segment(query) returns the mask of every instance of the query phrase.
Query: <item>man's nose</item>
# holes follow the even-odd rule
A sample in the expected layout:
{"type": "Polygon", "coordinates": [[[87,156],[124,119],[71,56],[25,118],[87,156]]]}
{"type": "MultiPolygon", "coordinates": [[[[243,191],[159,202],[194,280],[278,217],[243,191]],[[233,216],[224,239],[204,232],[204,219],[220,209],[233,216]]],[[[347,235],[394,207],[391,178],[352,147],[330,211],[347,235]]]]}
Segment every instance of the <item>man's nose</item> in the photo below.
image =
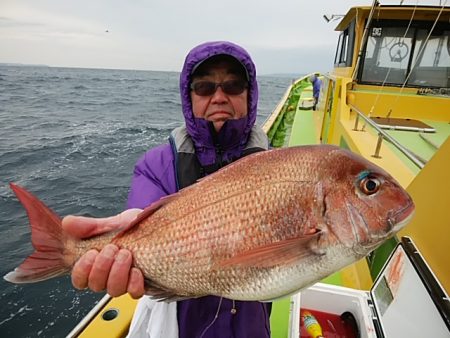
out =
{"type": "Polygon", "coordinates": [[[213,94],[212,101],[218,101],[220,102],[225,101],[227,100],[227,96],[224,91],[223,92],[222,86],[218,86],[216,89],[215,93],[213,94]]]}

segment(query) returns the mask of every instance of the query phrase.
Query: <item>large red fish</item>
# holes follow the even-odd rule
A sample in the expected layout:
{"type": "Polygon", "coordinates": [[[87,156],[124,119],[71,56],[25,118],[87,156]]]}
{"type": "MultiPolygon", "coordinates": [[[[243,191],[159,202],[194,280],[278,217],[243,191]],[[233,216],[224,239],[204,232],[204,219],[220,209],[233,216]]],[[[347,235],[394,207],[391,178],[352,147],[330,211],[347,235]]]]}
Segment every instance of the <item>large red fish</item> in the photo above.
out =
{"type": "Polygon", "coordinates": [[[196,184],[160,200],[146,209],[119,234],[105,235],[82,241],[71,238],[61,231],[61,219],[29,192],[15,185],[10,185],[27,210],[32,228],[32,241],[36,251],[17,268],[3,278],[14,283],[25,283],[43,280],[69,272],[78,258],[91,247],[99,250],[109,241],[132,251],[135,265],[143,271],[147,282],[147,293],[158,299],[168,300],[213,295],[240,300],[271,300],[297,291],[360,259],[397,232],[412,216],[414,204],[403,188],[386,172],[360,156],[334,146],[323,145],[286,148],[262,152],[246,157],[203,179],[196,184]]]}

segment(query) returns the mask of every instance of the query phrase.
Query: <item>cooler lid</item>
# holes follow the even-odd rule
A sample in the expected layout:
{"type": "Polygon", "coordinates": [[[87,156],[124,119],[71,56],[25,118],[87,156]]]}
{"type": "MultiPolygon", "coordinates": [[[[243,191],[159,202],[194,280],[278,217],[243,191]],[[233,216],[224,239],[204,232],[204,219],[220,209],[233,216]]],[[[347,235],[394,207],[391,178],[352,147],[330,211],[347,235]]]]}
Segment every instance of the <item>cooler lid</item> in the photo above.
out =
{"type": "Polygon", "coordinates": [[[410,238],[404,236],[397,246],[378,275],[370,292],[378,317],[384,337],[450,337],[450,300],[410,238]]]}

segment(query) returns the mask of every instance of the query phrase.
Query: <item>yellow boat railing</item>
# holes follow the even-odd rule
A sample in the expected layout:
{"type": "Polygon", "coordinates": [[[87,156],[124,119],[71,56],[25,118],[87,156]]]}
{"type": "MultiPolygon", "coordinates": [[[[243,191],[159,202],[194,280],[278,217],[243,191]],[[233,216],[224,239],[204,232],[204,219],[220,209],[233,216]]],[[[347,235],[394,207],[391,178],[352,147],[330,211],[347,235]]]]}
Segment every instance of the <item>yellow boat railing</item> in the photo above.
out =
{"type": "Polygon", "coordinates": [[[103,310],[106,305],[111,299],[112,297],[107,294],[90,310],[90,311],[71,331],[66,337],[67,338],[74,338],[79,336],[80,334],[99,312],[103,310]]]}
{"type": "Polygon", "coordinates": [[[363,119],[363,120],[378,132],[378,139],[374,153],[372,156],[379,159],[379,154],[381,146],[383,139],[385,139],[392,143],[396,148],[400,151],[412,162],[421,169],[426,165],[426,161],[422,159],[417,155],[412,152],[401,144],[394,138],[377,125],[377,123],[373,121],[359,110],[358,108],[350,104],[351,109],[357,113],[353,130],[358,131],[359,118],[363,119]]]}

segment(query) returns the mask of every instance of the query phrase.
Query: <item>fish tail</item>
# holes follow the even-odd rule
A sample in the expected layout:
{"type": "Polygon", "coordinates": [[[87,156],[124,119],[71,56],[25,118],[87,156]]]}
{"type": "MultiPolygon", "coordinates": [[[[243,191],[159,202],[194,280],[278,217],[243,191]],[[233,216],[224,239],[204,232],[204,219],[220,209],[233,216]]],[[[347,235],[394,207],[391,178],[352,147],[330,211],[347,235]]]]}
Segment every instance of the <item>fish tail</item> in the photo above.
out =
{"type": "Polygon", "coordinates": [[[66,236],[62,231],[61,222],[61,218],[57,215],[36,197],[20,186],[10,183],[10,186],[27,212],[31,228],[32,243],[35,251],[22,262],[22,264],[13,271],[4,276],[4,280],[14,283],[31,283],[45,280],[62,275],[70,271],[72,264],[67,262],[65,245],[67,241],[66,236]]]}

